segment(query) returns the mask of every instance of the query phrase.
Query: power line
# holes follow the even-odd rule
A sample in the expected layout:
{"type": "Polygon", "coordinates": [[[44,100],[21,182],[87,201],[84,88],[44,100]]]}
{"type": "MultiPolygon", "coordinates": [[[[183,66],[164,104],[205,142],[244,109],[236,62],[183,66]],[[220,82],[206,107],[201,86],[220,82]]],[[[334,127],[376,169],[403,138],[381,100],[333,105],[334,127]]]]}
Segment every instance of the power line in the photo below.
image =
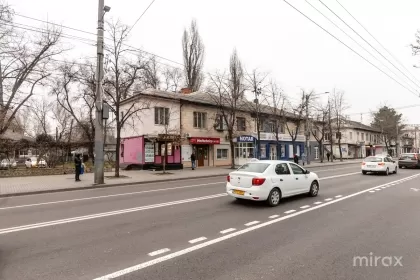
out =
{"type": "Polygon", "coordinates": [[[350,12],[337,0],[336,1],[351,17],[367,32],[380,46],[404,68],[416,81],[420,83],[410,71],[389,51],[368,31],[350,12]]]}
{"type": "MultiPolygon", "coordinates": [[[[398,107],[392,108],[396,110],[407,109],[413,108],[420,107],[420,104],[412,104],[414,105],[410,105],[398,107]]],[[[363,115],[372,113],[370,112],[358,112],[360,113],[356,113],[346,114],[349,115],[363,115]]]]}
{"type": "MultiPolygon", "coordinates": [[[[304,1],[319,13],[331,23],[348,37],[360,47],[364,50],[370,55],[378,61],[392,73],[397,77],[400,78],[398,74],[397,74],[391,69],[381,60],[379,59],[375,56],[368,50],[345,31],[334,22],[327,16],[317,8],[313,5],[307,0],[304,1]]],[[[413,88],[410,84],[405,84],[413,90],[418,92],[417,89],[413,88]]],[[[401,80],[405,83],[404,79],[401,80]]]]}
{"type": "Polygon", "coordinates": [[[403,87],[409,91],[417,97],[419,97],[419,95],[411,90],[384,71],[371,62],[353,49],[338,38],[323,27],[317,23],[290,3],[286,0],[282,0],[299,13],[316,25],[320,28],[325,32],[342,44],[361,58],[380,71],[396,82],[403,87]]]}
{"type": "Polygon", "coordinates": [[[321,0],[317,0],[323,5],[332,13],[339,19],[357,35],[371,47],[380,55],[385,59],[401,73],[415,85],[418,87],[420,87],[420,86],[403,72],[394,64],[379,51],[373,46],[365,39],[355,30],[348,24],[338,15],[321,0]]]}
{"type": "Polygon", "coordinates": [[[156,0],[152,0],[152,1],[149,5],[143,12],[136,21],[131,27],[127,33],[126,36],[129,34],[134,27],[139,21],[148,10],[152,5],[155,1],[156,0]]]}

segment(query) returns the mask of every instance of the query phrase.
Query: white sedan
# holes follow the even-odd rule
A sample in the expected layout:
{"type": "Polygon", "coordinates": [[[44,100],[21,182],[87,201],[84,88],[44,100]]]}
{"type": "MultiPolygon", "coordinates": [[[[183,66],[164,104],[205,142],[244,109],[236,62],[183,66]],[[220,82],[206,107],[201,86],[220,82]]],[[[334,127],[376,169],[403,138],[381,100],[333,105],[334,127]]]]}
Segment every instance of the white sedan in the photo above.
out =
{"type": "Polygon", "coordinates": [[[384,156],[380,155],[382,156],[370,156],[364,159],[361,166],[362,174],[366,175],[368,172],[373,173],[379,173],[383,174],[388,175],[391,173],[397,174],[398,169],[397,164],[393,159],[388,156],[384,156]]]}
{"type": "Polygon", "coordinates": [[[316,174],[305,169],[294,163],[286,161],[274,161],[268,160],[262,161],[250,162],[242,166],[237,170],[230,173],[227,177],[226,191],[228,195],[232,196],[238,199],[243,199],[259,201],[266,201],[271,206],[277,206],[282,198],[306,193],[310,196],[314,197],[318,195],[319,187],[319,178],[316,174]]]}

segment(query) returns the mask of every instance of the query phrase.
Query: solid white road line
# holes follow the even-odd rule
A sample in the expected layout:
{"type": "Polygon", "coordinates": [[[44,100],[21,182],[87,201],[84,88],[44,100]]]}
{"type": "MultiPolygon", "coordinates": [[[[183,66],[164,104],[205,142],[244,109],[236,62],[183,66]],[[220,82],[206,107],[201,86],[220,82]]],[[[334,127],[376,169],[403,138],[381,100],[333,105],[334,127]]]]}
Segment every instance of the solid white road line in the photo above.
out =
{"type": "Polygon", "coordinates": [[[216,182],[214,183],[209,183],[193,185],[177,187],[168,188],[160,189],[149,190],[134,192],[118,194],[100,196],[83,198],[66,200],[54,201],[34,204],[30,204],[14,206],[0,208],[0,210],[6,210],[11,209],[22,208],[38,206],[53,204],[65,203],[81,201],[89,200],[106,198],[124,196],[141,194],[148,193],[167,191],[181,189],[191,188],[204,186],[208,185],[212,185],[224,183],[226,182],[216,182]]]}
{"type": "MultiPolygon", "coordinates": [[[[371,188],[351,194],[335,200],[307,209],[272,220],[238,231],[207,241],[203,243],[195,245],[173,253],[160,257],[154,259],[110,274],[94,279],[95,280],[101,280],[110,279],[122,276],[160,263],[198,250],[221,242],[252,231],[286,220],[323,207],[360,195],[378,187],[378,186],[371,188]]],[[[406,178],[414,178],[419,176],[420,174],[417,174],[406,178]]],[[[384,184],[380,186],[388,185],[384,184]]]]}
{"type": "Polygon", "coordinates": [[[226,193],[219,194],[201,197],[164,203],[144,206],[139,207],[120,210],[90,215],[76,217],[72,218],[57,220],[46,222],[26,225],[2,229],[0,229],[0,235],[32,229],[50,226],[63,224],[99,218],[140,211],[152,209],[181,204],[198,201],[216,198],[228,196],[226,193]]]}
{"type": "Polygon", "coordinates": [[[200,242],[208,239],[205,237],[200,237],[189,241],[189,243],[193,244],[199,242],[200,242]]]}
{"type": "Polygon", "coordinates": [[[254,225],[260,223],[259,221],[251,221],[253,222],[246,223],[245,226],[249,226],[254,225]]]}
{"type": "Polygon", "coordinates": [[[268,217],[271,219],[276,218],[280,216],[278,215],[273,215],[268,217]]]}
{"type": "Polygon", "coordinates": [[[303,209],[308,208],[311,206],[307,205],[302,206],[299,208],[303,209]]]}
{"type": "Polygon", "coordinates": [[[163,249],[159,249],[161,250],[154,251],[148,254],[150,256],[154,256],[165,253],[170,251],[170,249],[169,248],[165,248],[163,249]]]}
{"type": "Polygon", "coordinates": [[[325,199],[325,201],[331,201],[332,199],[333,198],[329,198],[325,199]]]}
{"type": "Polygon", "coordinates": [[[289,210],[284,212],[285,214],[289,214],[294,212],[297,210],[291,209],[293,210],[289,210]]]}
{"type": "MultiPolygon", "coordinates": [[[[166,191],[191,188],[225,183],[226,182],[216,182],[212,183],[199,184],[186,186],[176,187],[142,191],[126,193],[109,195],[82,198],[56,201],[52,201],[48,202],[32,204],[21,205],[5,207],[0,208],[0,210],[7,210],[21,208],[33,207],[46,205],[53,204],[68,203],[89,200],[100,199],[114,197],[134,195],[140,194],[166,191]]],[[[326,180],[331,179],[358,174],[358,172],[354,173],[351,173],[338,175],[327,177],[320,178],[320,180],[326,180]]],[[[92,189],[95,190],[97,189],[92,189]]]]}
{"type": "Polygon", "coordinates": [[[221,234],[225,234],[236,230],[235,228],[231,228],[224,230],[220,231],[221,234]]]}
{"type": "Polygon", "coordinates": [[[323,202],[318,201],[313,204],[319,205],[317,204],[322,204],[323,202]]]}
{"type": "Polygon", "coordinates": [[[339,195],[335,196],[335,198],[339,198],[343,196],[342,195],[339,195]]]}

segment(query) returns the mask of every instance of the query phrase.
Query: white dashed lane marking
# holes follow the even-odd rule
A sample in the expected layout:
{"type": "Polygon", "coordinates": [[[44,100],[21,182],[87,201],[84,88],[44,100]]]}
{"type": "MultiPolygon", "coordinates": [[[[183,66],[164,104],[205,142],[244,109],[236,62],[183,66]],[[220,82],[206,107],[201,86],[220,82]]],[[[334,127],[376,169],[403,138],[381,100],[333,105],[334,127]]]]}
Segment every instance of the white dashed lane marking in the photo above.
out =
{"type": "Polygon", "coordinates": [[[235,228],[231,228],[224,230],[220,231],[221,234],[225,234],[236,230],[235,228]]]}
{"type": "Polygon", "coordinates": [[[254,225],[260,223],[259,221],[251,221],[253,222],[246,223],[245,226],[249,226],[254,225]]]}
{"type": "Polygon", "coordinates": [[[382,189],[377,188],[379,189],[375,189],[375,191],[380,191],[382,189]]]}
{"type": "Polygon", "coordinates": [[[333,198],[329,198],[325,199],[325,201],[331,201],[332,199],[333,198]]]}
{"type": "Polygon", "coordinates": [[[307,205],[302,206],[299,208],[303,209],[308,208],[311,206],[307,205]]]}
{"type": "Polygon", "coordinates": [[[286,214],[289,214],[294,212],[297,210],[292,210],[294,209],[283,212],[286,214]]]}
{"type": "Polygon", "coordinates": [[[369,191],[370,193],[374,193],[376,191],[371,190],[373,191],[369,191]]]}
{"type": "Polygon", "coordinates": [[[170,249],[169,248],[165,248],[163,249],[159,249],[161,250],[154,251],[148,254],[150,256],[154,256],[165,253],[170,251],[170,249]]]}
{"type": "Polygon", "coordinates": [[[318,202],[313,203],[317,205],[323,203],[319,201],[316,201],[318,202]]]}
{"type": "Polygon", "coordinates": [[[207,239],[206,237],[200,237],[189,241],[189,243],[193,244],[199,242],[203,241],[207,239]]]}
{"type": "Polygon", "coordinates": [[[273,215],[268,217],[271,219],[276,218],[280,216],[278,215],[273,215]]]}
{"type": "Polygon", "coordinates": [[[339,195],[335,196],[335,198],[339,198],[343,196],[342,195],[339,195]]]}

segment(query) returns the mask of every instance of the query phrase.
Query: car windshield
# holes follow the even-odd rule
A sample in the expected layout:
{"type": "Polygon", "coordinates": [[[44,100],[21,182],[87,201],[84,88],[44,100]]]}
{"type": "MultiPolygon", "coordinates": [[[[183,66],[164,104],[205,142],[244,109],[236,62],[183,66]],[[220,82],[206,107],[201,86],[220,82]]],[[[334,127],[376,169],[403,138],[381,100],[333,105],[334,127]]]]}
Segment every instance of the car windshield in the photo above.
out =
{"type": "Polygon", "coordinates": [[[243,171],[257,173],[262,173],[267,169],[270,164],[266,163],[258,163],[254,162],[252,163],[248,163],[240,167],[238,170],[243,171]]]}
{"type": "Polygon", "coordinates": [[[379,157],[367,157],[365,160],[365,162],[382,162],[383,160],[383,158],[379,157]]]}
{"type": "Polygon", "coordinates": [[[413,154],[402,154],[400,158],[401,159],[414,159],[415,157],[415,155],[413,154]]]}

